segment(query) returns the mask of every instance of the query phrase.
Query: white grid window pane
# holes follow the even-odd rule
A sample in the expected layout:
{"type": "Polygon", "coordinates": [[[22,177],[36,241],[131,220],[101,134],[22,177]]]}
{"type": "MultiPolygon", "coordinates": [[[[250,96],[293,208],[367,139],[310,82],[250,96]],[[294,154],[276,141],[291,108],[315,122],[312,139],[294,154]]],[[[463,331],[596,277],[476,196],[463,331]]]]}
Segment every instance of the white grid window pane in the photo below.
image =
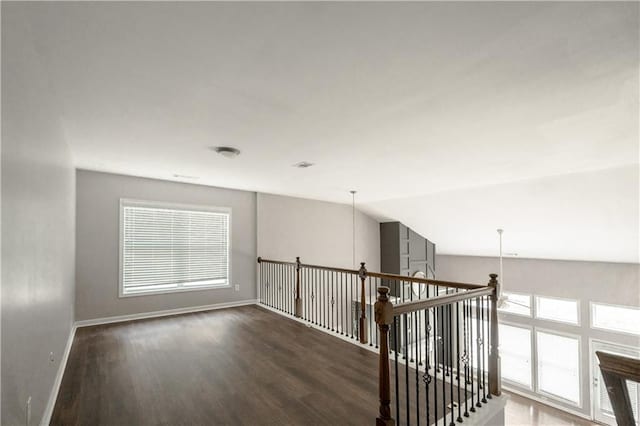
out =
{"type": "Polygon", "coordinates": [[[172,208],[122,204],[122,245],[121,249],[122,273],[122,294],[129,294],[168,291],[191,288],[221,286],[228,284],[229,268],[229,213],[198,210],[187,210],[172,208]]]}
{"type": "Polygon", "coordinates": [[[640,335],[640,308],[628,306],[618,306],[592,303],[592,327],[640,335]]]}
{"type": "Polygon", "coordinates": [[[574,403],[579,405],[580,399],[580,386],[579,367],[580,363],[579,350],[579,339],[571,337],[538,331],[536,333],[537,349],[538,390],[574,403]]]}
{"type": "Polygon", "coordinates": [[[578,305],[578,301],[569,299],[549,298],[548,297],[536,296],[536,318],[551,320],[568,323],[577,325],[579,322],[578,305]]]}
{"type": "Polygon", "coordinates": [[[501,369],[503,379],[511,381],[531,389],[531,330],[524,328],[501,324],[499,325],[500,343],[501,369]]]}
{"type": "Polygon", "coordinates": [[[504,301],[502,302],[501,306],[498,307],[498,311],[505,313],[528,316],[531,316],[531,296],[527,294],[512,293],[508,292],[503,292],[504,301]]]}

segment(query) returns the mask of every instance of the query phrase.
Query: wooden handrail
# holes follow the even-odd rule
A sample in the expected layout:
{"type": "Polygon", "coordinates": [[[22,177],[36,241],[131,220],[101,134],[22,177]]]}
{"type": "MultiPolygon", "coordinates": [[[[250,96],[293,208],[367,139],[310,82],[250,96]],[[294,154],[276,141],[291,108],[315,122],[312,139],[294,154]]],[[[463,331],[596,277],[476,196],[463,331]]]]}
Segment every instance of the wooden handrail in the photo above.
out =
{"type": "Polygon", "coordinates": [[[393,313],[395,317],[403,314],[450,304],[461,301],[484,296],[492,295],[495,291],[493,287],[485,287],[458,293],[438,296],[426,299],[412,301],[398,304],[393,306],[393,313]]]}
{"type": "Polygon", "coordinates": [[[389,279],[415,283],[436,285],[445,287],[449,287],[465,289],[471,289],[482,288],[487,287],[481,284],[463,283],[437,280],[422,278],[393,274],[372,272],[368,272],[367,276],[380,278],[385,279],[389,279]]]}
{"type": "MultiPolygon", "coordinates": [[[[385,273],[366,271],[366,277],[403,281],[413,283],[433,285],[463,289],[471,289],[486,288],[486,286],[481,284],[465,283],[449,281],[436,280],[432,279],[422,278],[385,273]]],[[[317,269],[341,273],[344,273],[361,276],[361,269],[354,269],[331,267],[327,266],[274,260],[258,257],[258,263],[268,263],[286,265],[295,265],[301,268],[306,268],[317,269]]]]}
{"type": "Polygon", "coordinates": [[[599,365],[616,419],[617,425],[631,426],[636,424],[634,418],[631,404],[626,383],[627,380],[640,382],[640,360],[619,355],[598,351],[595,352],[599,360],[599,365]]]}
{"type": "MultiPolygon", "coordinates": [[[[356,275],[359,275],[359,270],[348,269],[344,268],[331,267],[319,265],[314,265],[295,262],[280,261],[276,260],[266,259],[258,257],[258,263],[267,263],[287,265],[295,265],[301,268],[308,268],[325,270],[334,272],[345,273],[356,275]]],[[[296,258],[299,259],[299,257],[296,258]]]]}
{"type": "Polygon", "coordinates": [[[296,265],[296,262],[279,261],[273,260],[265,259],[261,257],[258,257],[257,260],[258,263],[268,263],[286,265],[296,265]]]}

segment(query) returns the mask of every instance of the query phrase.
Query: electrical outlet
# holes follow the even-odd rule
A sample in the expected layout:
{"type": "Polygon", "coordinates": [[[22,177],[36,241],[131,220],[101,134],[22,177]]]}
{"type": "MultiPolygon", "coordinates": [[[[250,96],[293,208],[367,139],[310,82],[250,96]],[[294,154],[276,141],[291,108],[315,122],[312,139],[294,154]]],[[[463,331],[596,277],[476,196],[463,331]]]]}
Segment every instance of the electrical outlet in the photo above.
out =
{"type": "Polygon", "coordinates": [[[240,291],[240,285],[235,285],[235,291],[240,291]]]}
{"type": "Polygon", "coordinates": [[[26,426],[30,426],[31,420],[31,404],[32,398],[30,395],[27,400],[26,407],[25,422],[26,426]]]}
{"type": "Polygon", "coordinates": [[[54,362],[55,361],[54,352],[50,352],[49,357],[50,362],[54,362]]]}

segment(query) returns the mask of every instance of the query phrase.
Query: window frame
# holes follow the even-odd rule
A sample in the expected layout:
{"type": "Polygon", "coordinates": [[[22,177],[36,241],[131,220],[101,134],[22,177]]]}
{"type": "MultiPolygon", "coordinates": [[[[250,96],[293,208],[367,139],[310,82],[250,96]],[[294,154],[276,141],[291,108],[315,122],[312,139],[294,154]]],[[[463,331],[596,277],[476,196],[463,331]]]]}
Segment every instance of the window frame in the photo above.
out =
{"type": "Polygon", "coordinates": [[[529,301],[529,312],[528,314],[506,311],[498,308],[498,314],[503,315],[516,316],[524,318],[533,318],[535,311],[534,301],[535,295],[529,293],[525,293],[509,291],[504,291],[503,294],[512,294],[520,296],[524,296],[528,297],[529,301]]]}
{"type": "Polygon", "coordinates": [[[577,327],[581,327],[582,323],[581,318],[581,301],[577,299],[565,298],[561,297],[551,296],[534,295],[534,306],[532,306],[533,316],[536,320],[544,321],[548,321],[561,324],[577,327]],[[576,322],[571,322],[558,319],[548,318],[539,316],[538,310],[539,308],[539,298],[547,299],[551,299],[571,302],[575,302],[576,306],[576,322]]]}
{"type": "Polygon", "coordinates": [[[583,408],[583,402],[584,398],[583,393],[583,369],[582,360],[583,356],[582,341],[582,336],[578,334],[570,333],[539,327],[534,327],[535,336],[534,337],[535,345],[534,352],[536,357],[535,362],[535,392],[542,396],[572,407],[583,408]],[[578,402],[572,401],[561,396],[550,393],[541,389],[539,377],[540,373],[539,364],[540,362],[538,336],[538,332],[577,340],[578,350],[578,397],[579,395],[578,402]]]}
{"type": "MultiPolygon", "coordinates": [[[[529,331],[529,348],[530,352],[529,356],[530,366],[530,386],[509,379],[502,376],[501,380],[508,385],[523,389],[527,391],[535,393],[537,376],[537,354],[534,346],[536,337],[535,336],[535,327],[531,325],[507,321],[500,321],[499,319],[498,324],[508,326],[514,328],[518,328],[529,331]]],[[[501,342],[500,346],[502,346],[501,342]]]]}
{"type": "Polygon", "coordinates": [[[608,307],[638,310],[640,311],[640,307],[629,305],[622,305],[600,302],[590,301],[589,311],[590,317],[590,329],[611,332],[624,335],[636,337],[640,337],[640,332],[636,333],[632,331],[626,331],[612,328],[608,328],[595,325],[594,321],[595,317],[595,311],[596,305],[599,305],[608,307]]]}
{"type": "Polygon", "coordinates": [[[118,258],[119,262],[118,293],[118,297],[122,298],[177,293],[232,288],[232,208],[194,204],[187,204],[144,200],[121,198],[119,201],[119,240],[118,244],[119,252],[118,258]],[[228,215],[228,236],[227,245],[228,275],[226,284],[216,284],[188,287],[182,287],[125,293],[124,288],[124,211],[125,207],[142,207],[162,209],[168,209],[188,211],[200,211],[216,213],[223,213],[228,215]]]}

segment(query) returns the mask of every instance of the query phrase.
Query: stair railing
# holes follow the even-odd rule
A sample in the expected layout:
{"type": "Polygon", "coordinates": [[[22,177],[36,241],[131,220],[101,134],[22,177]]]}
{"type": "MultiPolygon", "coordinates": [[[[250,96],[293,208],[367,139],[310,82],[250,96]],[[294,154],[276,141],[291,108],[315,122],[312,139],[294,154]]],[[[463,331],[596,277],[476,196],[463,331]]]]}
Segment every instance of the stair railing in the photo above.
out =
{"type": "Polygon", "coordinates": [[[486,405],[493,395],[501,395],[498,346],[497,293],[497,275],[492,274],[488,285],[468,284],[368,271],[362,262],[359,269],[336,268],[302,263],[299,257],[293,262],[264,259],[258,257],[259,300],[261,304],[323,328],[329,331],[379,349],[379,414],[376,421],[378,425],[411,424],[436,424],[441,421],[447,426],[460,422],[486,405]]]}
{"type": "Polygon", "coordinates": [[[634,418],[632,406],[630,399],[627,385],[627,381],[640,382],[640,359],[631,358],[620,355],[605,352],[595,351],[599,361],[599,366],[615,416],[617,425],[628,426],[635,426],[636,422],[634,418]]]}

